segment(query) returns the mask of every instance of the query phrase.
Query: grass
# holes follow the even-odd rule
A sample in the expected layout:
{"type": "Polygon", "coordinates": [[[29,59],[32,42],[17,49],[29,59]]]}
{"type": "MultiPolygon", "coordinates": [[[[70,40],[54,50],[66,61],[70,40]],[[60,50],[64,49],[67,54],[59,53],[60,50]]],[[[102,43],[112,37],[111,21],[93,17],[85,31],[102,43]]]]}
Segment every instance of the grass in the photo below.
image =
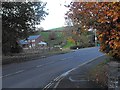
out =
{"type": "Polygon", "coordinates": [[[99,64],[93,69],[89,72],[89,75],[91,80],[95,80],[96,82],[104,87],[108,86],[107,85],[108,78],[107,80],[108,68],[107,63],[110,62],[110,59],[106,59],[105,61],[99,64]]]}
{"type": "MultiPolygon", "coordinates": [[[[65,41],[65,37],[62,32],[55,32],[57,37],[56,40],[52,41],[49,40],[49,34],[52,32],[40,32],[39,34],[43,37],[44,41],[49,42],[47,43],[51,43],[51,45],[57,44],[55,45],[60,44],[58,43],[62,41],[63,43],[65,41]]],[[[64,49],[69,48],[70,48],[70,47],[75,45],[73,42],[67,41],[66,45],[63,46],[64,49]]],[[[64,28],[62,26],[61,28],[56,28],[51,30],[60,30],[64,28]]]]}
{"type": "Polygon", "coordinates": [[[110,59],[106,59],[105,61],[97,65],[99,66],[103,66],[107,64],[109,61],[110,63],[110,59]]]}
{"type": "Polygon", "coordinates": [[[43,40],[47,41],[49,37],[49,32],[40,32],[40,35],[45,39],[43,40]]]}
{"type": "Polygon", "coordinates": [[[67,44],[62,48],[71,48],[69,47],[76,45],[74,43],[67,41],[67,44]]]}
{"type": "MultiPolygon", "coordinates": [[[[48,41],[49,39],[49,34],[52,32],[40,32],[39,34],[43,37],[45,41],[48,41]]],[[[62,33],[63,32],[55,32],[57,37],[57,39],[62,39],[64,37],[62,33]]]]}

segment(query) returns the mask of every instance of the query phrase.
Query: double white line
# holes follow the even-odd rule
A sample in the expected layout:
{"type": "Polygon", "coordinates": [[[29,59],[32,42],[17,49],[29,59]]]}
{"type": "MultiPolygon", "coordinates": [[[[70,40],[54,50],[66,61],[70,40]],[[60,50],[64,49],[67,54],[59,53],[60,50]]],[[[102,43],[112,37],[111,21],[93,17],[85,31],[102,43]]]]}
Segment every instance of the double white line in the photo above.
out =
{"type": "Polygon", "coordinates": [[[88,61],[81,64],[74,68],[69,70],[61,75],[54,79],[53,81],[59,81],[55,84],[54,82],[51,82],[44,87],[43,90],[47,90],[49,88],[54,84],[56,85],[52,88],[57,88],[57,87],[61,80],[71,72],[78,68],[87,64],[91,62],[96,60],[98,58],[104,56],[104,55],[105,54],[101,55],[88,61]]]}

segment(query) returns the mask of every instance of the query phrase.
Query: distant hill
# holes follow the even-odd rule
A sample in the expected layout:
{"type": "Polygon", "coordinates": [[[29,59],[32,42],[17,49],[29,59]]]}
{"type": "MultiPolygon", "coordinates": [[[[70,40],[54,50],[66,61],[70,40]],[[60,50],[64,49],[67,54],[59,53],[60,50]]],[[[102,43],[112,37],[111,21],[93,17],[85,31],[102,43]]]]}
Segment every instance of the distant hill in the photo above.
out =
{"type": "Polygon", "coordinates": [[[64,27],[59,27],[57,28],[49,29],[49,31],[63,31],[64,29],[64,27]]]}

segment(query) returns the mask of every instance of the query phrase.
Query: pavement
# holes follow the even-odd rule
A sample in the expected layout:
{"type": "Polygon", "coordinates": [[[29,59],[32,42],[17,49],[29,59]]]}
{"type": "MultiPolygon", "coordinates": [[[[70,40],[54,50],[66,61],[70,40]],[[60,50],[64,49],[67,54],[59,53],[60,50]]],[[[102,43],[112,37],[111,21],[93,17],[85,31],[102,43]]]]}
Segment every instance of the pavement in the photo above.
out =
{"type": "Polygon", "coordinates": [[[99,52],[99,47],[93,47],[91,48],[87,48],[76,50],[76,51],[64,54],[56,55],[40,59],[39,58],[35,60],[21,63],[15,63],[7,65],[3,65],[2,70],[2,76],[0,76],[0,80],[2,77],[2,87],[5,88],[43,88],[48,85],[49,87],[50,85],[47,84],[53,81],[57,81],[56,82],[59,80],[59,76],[62,74],[64,75],[69,71],[74,69],[80,65],[82,65],[87,62],[89,62],[93,59],[101,56],[104,55],[103,53],[99,52]],[[63,74],[64,72],[65,74],[63,74]]]}
{"type": "Polygon", "coordinates": [[[79,88],[79,90],[86,89],[93,89],[91,90],[96,89],[94,90],[98,89],[101,90],[105,89],[103,90],[108,90],[108,88],[104,87],[99,84],[95,82],[95,80],[90,78],[89,73],[92,69],[96,67],[99,63],[103,62],[107,57],[108,59],[108,57],[104,55],[105,56],[102,56],[98,58],[94,59],[89,62],[86,63],[82,65],[80,65],[74,69],[69,72],[65,75],[63,77],[61,76],[57,82],[50,86],[50,85],[43,89],[52,88],[56,89],[61,88],[66,88],[64,89],[74,88],[79,88]]]}

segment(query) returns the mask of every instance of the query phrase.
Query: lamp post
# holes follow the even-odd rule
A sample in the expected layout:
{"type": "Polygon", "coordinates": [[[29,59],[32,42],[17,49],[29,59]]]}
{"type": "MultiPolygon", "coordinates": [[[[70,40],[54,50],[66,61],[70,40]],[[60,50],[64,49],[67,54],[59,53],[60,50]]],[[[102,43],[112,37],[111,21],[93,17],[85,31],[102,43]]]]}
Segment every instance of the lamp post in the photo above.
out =
{"type": "Polygon", "coordinates": [[[96,29],[94,29],[95,35],[95,46],[97,46],[97,40],[96,29]]]}

